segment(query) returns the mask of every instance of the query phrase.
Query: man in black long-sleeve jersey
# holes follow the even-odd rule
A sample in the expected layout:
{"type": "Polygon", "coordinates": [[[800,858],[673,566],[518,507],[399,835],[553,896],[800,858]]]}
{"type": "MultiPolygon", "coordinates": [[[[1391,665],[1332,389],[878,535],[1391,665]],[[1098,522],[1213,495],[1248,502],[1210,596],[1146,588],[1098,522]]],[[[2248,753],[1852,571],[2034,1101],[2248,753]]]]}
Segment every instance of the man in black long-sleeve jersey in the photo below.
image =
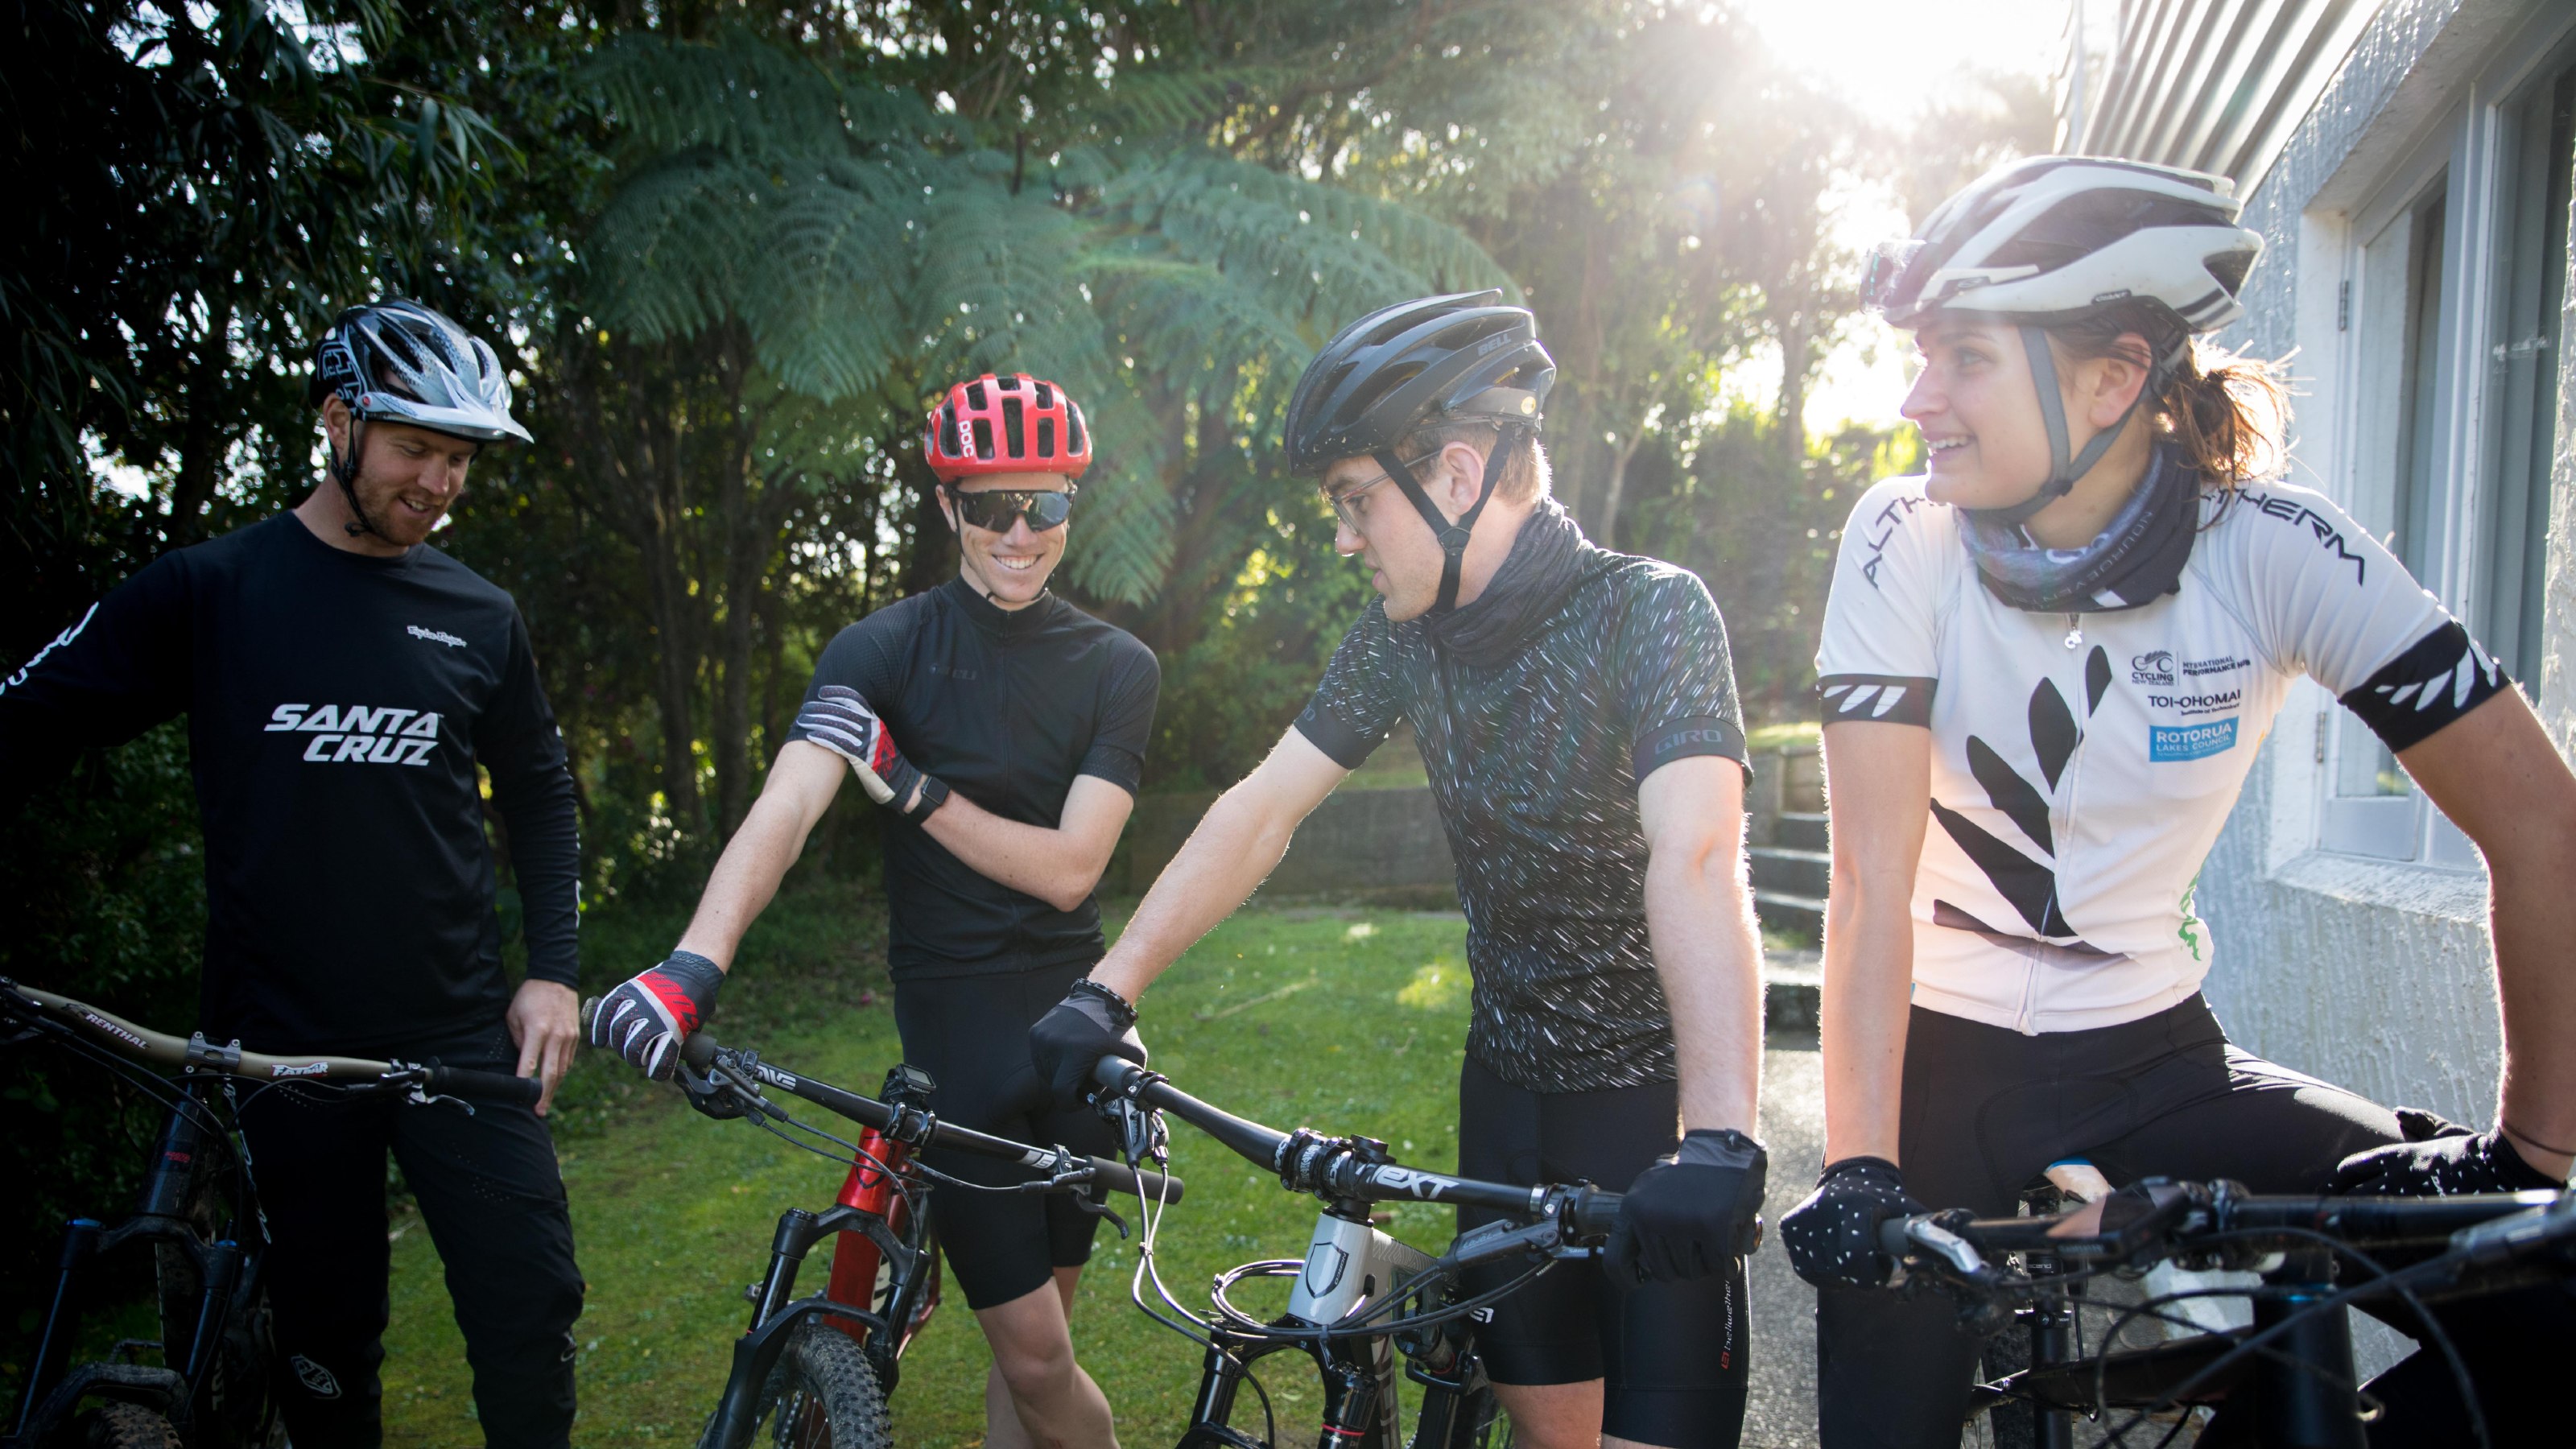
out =
{"type": "Polygon", "coordinates": [[[481,1429],[492,1446],[565,1446],[573,1413],[573,1324],[583,1301],[563,1189],[543,1115],[577,1044],[576,949],[578,841],[567,759],[511,597],[424,541],[462,492],[469,463],[484,442],[529,436],[509,415],[510,391],[492,349],[434,311],[400,300],[350,310],[318,347],[314,390],[329,442],[329,474],[295,510],[155,560],[0,684],[0,813],[84,747],[119,743],[185,712],[205,838],[209,913],[198,1024],[209,1038],[265,1050],[429,1059],[542,1076],[546,1094],[535,1107],[354,1103],[291,1085],[255,1095],[241,1112],[272,1245],[267,1261],[284,1419],[298,1449],[380,1443],[378,1364],[388,1314],[385,1156],[398,1160],[440,1254],[467,1348],[481,1429]],[[529,976],[513,991],[501,970],[494,861],[484,833],[479,764],[506,825],[524,912],[529,976]]]}

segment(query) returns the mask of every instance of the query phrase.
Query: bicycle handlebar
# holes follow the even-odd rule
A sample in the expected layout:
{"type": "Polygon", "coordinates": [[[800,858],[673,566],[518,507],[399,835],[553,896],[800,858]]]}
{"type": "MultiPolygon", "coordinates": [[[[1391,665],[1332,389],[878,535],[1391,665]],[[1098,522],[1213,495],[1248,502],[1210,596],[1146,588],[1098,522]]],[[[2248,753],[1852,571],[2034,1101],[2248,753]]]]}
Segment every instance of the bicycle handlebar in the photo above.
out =
{"type": "MultiPolygon", "coordinates": [[[[725,1047],[703,1029],[687,1038],[680,1050],[681,1062],[702,1075],[711,1067],[721,1067],[730,1075],[772,1086],[839,1115],[918,1145],[953,1149],[1020,1164],[1058,1176],[1075,1173],[1117,1191],[1166,1204],[1183,1201],[1186,1183],[1177,1176],[1135,1169],[1114,1160],[1077,1154],[1063,1147],[1043,1148],[1006,1139],[938,1119],[933,1113],[916,1108],[898,1108],[876,1099],[760,1061],[758,1054],[725,1047]]],[[[585,1026],[597,1004],[595,1000],[584,1005],[585,1026]]]]}
{"type": "Polygon", "coordinates": [[[1879,1225],[1879,1247],[1890,1256],[1975,1287],[2002,1281],[1984,1261],[1987,1255],[2043,1249],[2069,1262],[2138,1263],[2271,1232],[2285,1239],[2322,1235],[2362,1249],[2443,1243],[2500,1260],[2556,1244],[2576,1244],[2576,1193],[2541,1191],[2428,1198],[2250,1195],[2231,1182],[2201,1184],[2149,1179],[2073,1212],[2037,1217],[1974,1219],[1958,1209],[1889,1219],[1879,1225]]]}
{"type": "Polygon", "coordinates": [[[1607,1236],[1617,1225],[1622,1197],[1587,1184],[1518,1186],[1437,1174],[1403,1166],[1386,1158],[1383,1144],[1370,1139],[1326,1137],[1303,1127],[1286,1133],[1216,1108],[1123,1058],[1111,1056],[1096,1064],[1094,1078],[1107,1092],[1177,1116],[1250,1161],[1277,1174],[1286,1189],[1371,1202],[1406,1201],[1440,1202],[1480,1207],[1524,1218],[1558,1217],[1580,1237],[1607,1236]]]}
{"type": "Polygon", "coordinates": [[[544,1088],[539,1079],[476,1069],[326,1055],[282,1056],[241,1050],[237,1042],[217,1047],[199,1034],[185,1039],[150,1029],[77,1000],[0,977],[0,996],[12,997],[50,1022],[130,1058],[160,1066],[199,1070],[259,1081],[322,1081],[348,1085],[383,1086],[417,1085],[428,1093],[533,1105],[544,1088]]]}

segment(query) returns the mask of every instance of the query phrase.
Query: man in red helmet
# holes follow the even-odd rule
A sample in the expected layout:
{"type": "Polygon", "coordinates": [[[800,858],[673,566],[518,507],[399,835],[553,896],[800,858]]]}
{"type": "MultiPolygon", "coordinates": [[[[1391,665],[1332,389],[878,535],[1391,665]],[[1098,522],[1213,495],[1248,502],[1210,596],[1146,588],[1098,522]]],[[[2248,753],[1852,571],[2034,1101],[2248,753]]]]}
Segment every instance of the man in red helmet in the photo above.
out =
{"type": "MultiPolygon", "coordinates": [[[[805,703],[759,799],[720,858],[692,922],[669,959],[616,989],[595,1014],[590,1036],[658,1079],[671,1076],[680,1043],[705,1019],[744,932],[771,898],[848,771],[881,806],[896,1016],[907,1060],[936,1079],[935,1107],[942,1119],[1007,1136],[1110,1156],[1117,1145],[1096,1115],[1060,1108],[1029,1062],[1023,1035],[1104,953],[1094,889],[1132,807],[1159,691],[1158,663],[1143,643],[1048,592],[1091,441],[1080,408],[1048,381],[990,374],[952,388],[930,419],[924,448],[962,555],[957,579],[879,610],[840,632],[819,659],[805,703]]],[[[1065,1196],[943,1191],[938,1232],[953,1274],[989,1340],[996,1363],[986,1389],[989,1446],[1115,1444],[1109,1404],[1074,1359],[1067,1316],[1097,1220],[1065,1196]]],[[[931,1152],[929,1164],[952,1176],[999,1185],[1026,1176],[981,1158],[931,1152]]]]}

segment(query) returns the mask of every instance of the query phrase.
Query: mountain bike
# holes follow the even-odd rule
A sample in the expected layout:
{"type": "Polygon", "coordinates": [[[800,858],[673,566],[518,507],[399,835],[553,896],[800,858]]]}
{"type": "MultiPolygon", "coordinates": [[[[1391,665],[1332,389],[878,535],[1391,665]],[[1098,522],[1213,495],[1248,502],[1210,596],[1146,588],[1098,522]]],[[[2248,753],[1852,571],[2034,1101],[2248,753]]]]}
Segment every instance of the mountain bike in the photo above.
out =
{"type": "Polygon", "coordinates": [[[4,1449],[46,1449],[73,1444],[132,1449],[273,1449],[286,1439],[270,1389],[274,1348],[262,1269],[267,1245],[251,1158],[238,1133],[238,1110],[264,1090],[394,1096],[422,1106],[470,1098],[534,1104],[542,1087],[536,1079],[441,1065],[325,1056],[275,1056],[154,1031],[79,1001],[0,978],[0,1040],[10,1045],[46,1040],[123,1075],[169,1106],[134,1213],[113,1226],[84,1216],[67,1224],[49,1308],[4,1449]],[[154,1262],[160,1339],[120,1341],[108,1361],[68,1364],[89,1303],[90,1279],[103,1258],[127,1249],[149,1250],[154,1262]],[[168,1076],[140,1069],[136,1063],[176,1070],[168,1076]]]}
{"type": "Polygon", "coordinates": [[[1513,1186],[1423,1171],[1394,1162],[1382,1141],[1356,1136],[1326,1136],[1303,1126],[1286,1133],[1236,1116],[1184,1093],[1159,1075],[1112,1056],[1098,1064],[1096,1102],[1122,1130],[1130,1163],[1168,1165],[1168,1142],[1159,1113],[1178,1117],[1279,1178],[1284,1190],[1312,1194],[1324,1202],[1304,1258],[1251,1262],[1215,1275],[1211,1317],[1202,1319],[1181,1305],[1164,1286],[1154,1259],[1161,1205],[1148,1199],[1131,1296],[1139,1309],[1203,1347],[1201,1382],[1180,1449],[1272,1449],[1278,1438],[1275,1416],[1251,1365],[1271,1354],[1297,1348],[1313,1359],[1323,1395],[1322,1449],[1394,1449],[1402,1442],[1395,1357],[1404,1357],[1404,1377],[1423,1387],[1411,1449],[1483,1449],[1497,1430],[1499,1412],[1477,1352],[1474,1325],[1498,1302],[1564,1260],[1592,1257],[1618,1221],[1621,1196],[1586,1184],[1513,1186]],[[1498,1211],[1508,1218],[1461,1234],[1436,1257],[1377,1230],[1369,1206],[1383,1201],[1461,1204],[1498,1211]],[[1231,1301],[1237,1286],[1261,1278],[1292,1279],[1285,1315],[1265,1321],[1231,1301]],[[1484,1293],[1466,1294],[1460,1276],[1471,1265],[1510,1260],[1524,1263],[1521,1275],[1484,1293]],[[1231,1425],[1242,1389],[1252,1386],[1263,1408],[1265,1435],[1258,1439],[1231,1425]],[[1144,1301],[1147,1280],[1171,1316],[1144,1301]]]}
{"type": "MultiPolygon", "coordinates": [[[[937,1084],[916,1068],[899,1064],[889,1072],[881,1098],[870,1098],[763,1060],[756,1050],[725,1047],[704,1029],[684,1043],[676,1082],[700,1111],[716,1118],[746,1120],[797,1147],[846,1165],[847,1173],[834,1205],[819,1212],[792,1206],[779,1217],[762,1278],[745,1290],[752,1307],[748,1328],[735,1342],[729,1377],[699,1441],[700,1449],[746,1449],[764,1429],[776,1445],[807,1449],[878,1449],[891,1441],[885,1401],[896,1385],[904,1351],[930,1319],[939,1299],[932,1189],[1063,1193],[1126,1228],[1102,1201],[1107,1190],[1176,1203],[1186,1188],[1179,1178],[1053,1147],[1032,1146],[940,1121],[931,1107],[937,1084]],[[917,1160],[927,1146],[1018,1162],[1038,1174],[1019,1187],[999,1189],[947,1177],[917,1160]],[[859,1124],[855,1142],[798,1119],[768,1094],[774,1089],[859,1124]],[[825,1291],[799,1299],[795,1289],[806,1255],[827,1238],[836,1240],[825,1291]]],[[[598,1005],[584,1003],[585,1026],[598,1005]]]]}
{"type": "Polygon", "coordinates": [[[2410,1311],[2457,1381],[2472,1442],[2496,1449],[2464,1361],[2424,1304],[2576,1278],[2576,1192],[2534,1192],[2437,1198],[2257,1196],[2228,1181],[2199,1184],[2150,1177],[2068,1213],[1980,1220],[1959,1209],[1890,1220],[1880,1226],[1880,1247],[1900,1265],[1897,1288],[1930,1286],[1958,1300],[1963,1328],[1992,1334],[2035,1306],[2071,1312],[2079,1303],[2070,1289],[2106,1274],[2133,1276],[2168,1260],[2196,1270],[2258,1271],[2262,1282],[2158,1294],[2118,1309],[2099,1349],[2087,1354],[2071,1335],[2055,1341],[2074,1352],[2040,1353],[2030,1367],[1974,1391],[1969,1417],[2014,1400],[2097,1418],[2130,1411],[2105,1430],[2104,1444],[2125,1444],[2143,1426],[2171,1441],[2189,1422],[2151,1423],[2152,1415],[2225,1404],[2247,1406],[2258,1443],[2304,1449],[2364,1449],[2366,1416],[2354,1367],[2348,1307],[2393,1298],[2410,1311]],[[2252,1298],[2251,1326],[2185,1335],[2148,1348],[2113,1349],[2120,1329],[2138,1318],[2197,1330],[2203,1325],[2172,1310],[2190,1300],[2218,1295],[2252,1298]],[[2379,1260],[2393,1252],[2422,1258],[2392,1270],[2379,1260]],[[2338,1268],[2359,1280],[2343,1285],[2338,1268]]]}

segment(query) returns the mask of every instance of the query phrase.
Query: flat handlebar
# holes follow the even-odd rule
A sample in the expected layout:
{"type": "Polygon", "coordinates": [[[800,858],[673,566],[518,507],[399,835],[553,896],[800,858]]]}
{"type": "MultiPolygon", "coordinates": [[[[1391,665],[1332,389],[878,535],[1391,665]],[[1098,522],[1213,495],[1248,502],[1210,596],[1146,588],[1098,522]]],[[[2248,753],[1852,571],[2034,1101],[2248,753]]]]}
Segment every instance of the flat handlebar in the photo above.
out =
{"type": "MultiPolygon", "coordinates": [[[[711,1067],[779,1089],[843,1117],[923,1145],[963,1151],[1050,1172],[1086,1171],[1090,1180],[1121,1192],[1165,1204],[1181,1202],[1186,1187],[1181,1177],[1132,1168],[1118,1161],[1017,1142],[947,1122],[922,1109],[898,1108],[880,1100],[789,1071],[747,1053],[722,1046],[711,1033],[703,1029],[684,1040],[680,1054],[683,1063],[702,1075],[711,1067]]],[[[585,1025],[597,1002],[585,1003],[585,1025]]]]}
{"type": "Polygon", "coordinates": [[[2430,1197],[2251,1195],[2232,1183],[2194,1184],[2149,1179],[2071,1213],[1979,1220],[1953,1210],[1888,1219],[1878,1226],[1879,1247],[1892,1258],[1918,1262],[1946,1276],[1973,1282],[1992,1279],[1985,1256],[2041,1249],[2072,1261],[2127,1262],[2191,1251],[2198,1245],[2276,1232],[2285,1240],[2322,1235],[2366,1250],[2442,1244],[2514,1254],[2548,1241],[2576,1242],[2576,1193],[2541,1191],[2430,1197]]]}
{"type": "Polygon", "coordinates": [[[1096,1065],[1094,1078],[1107,1092],[1177,1116],[1251,1162],[1278,1174],[1287,1189],[1370,1202],[1410,1201],[1451,1203],[1484,1208],[1524,1218],[1558,1215],[1581,1237],[1605,1236],[1617,1226],[1622,1196],[1584,1184],[1522,1186],[1473,1180],[1413,1169],[1383,1158],[1383,1145],[1361,1139],[1326,1137],[1303,1128],[1287,1133],[1232,1114],[1194,1097],[1129,1061],[1110,1055],[1096,1065]]]}
{"type": "Polygon", "coordinates": [[[155,1031],[78,1000],[1,978],[0,991],[46,1020],[126,1057],[159,1066],[202,1071],[261,1081],[322,1081],[350,1085],[397,1086],[414,1079],[425,1092],[533,1105],[542,1094],[543,1083],[535,1078],[469,1068],[326,1055],[282,1056],[242,1050],[237,1043],[217,1046],[199,1035],[187,1039],[155,1031]]]}

